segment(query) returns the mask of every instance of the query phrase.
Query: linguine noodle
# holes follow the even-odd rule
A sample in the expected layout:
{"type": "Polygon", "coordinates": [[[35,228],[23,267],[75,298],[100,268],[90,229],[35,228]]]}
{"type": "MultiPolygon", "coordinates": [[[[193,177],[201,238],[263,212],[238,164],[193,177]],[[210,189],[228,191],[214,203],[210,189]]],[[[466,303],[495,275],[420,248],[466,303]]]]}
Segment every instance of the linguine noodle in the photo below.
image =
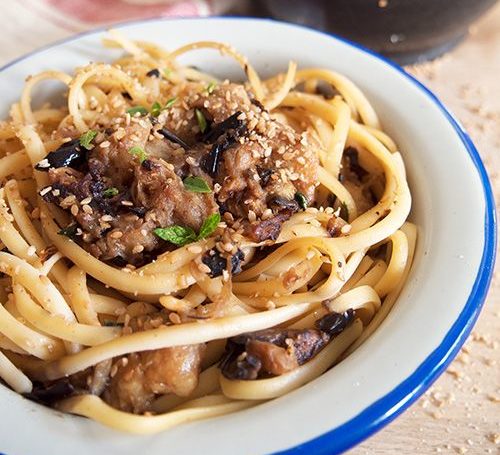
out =
{"type": "MultiPolygon", "coordinates": [[[[360,89],[346,77],[324,68],[300,68],[292,61],[285,72],[266,80],[261,78],[245,57],[228,45],[209,41],[188,44],[171,52],[149,43],[131,41],[113,31],[104,45],[123,48],[125,56],[113,64],[93,63],[76,70],[74,75],[50,70],[28,78],[18,103],[12,105],[11,118],[0,124],[0,242],[1,299],[0,304],[0,378],[15,391],[70,413],[82,415],[119,430],[136,433],[156,433],[182,423],[235,412],[285,394],[315,379],[357,348],[377,329],[393,306],[407,278],[416,245],[416,227],[407,220],[412,203],[402,158],[393,140],[382,130],[377,114],[360,89]],[[249,211],[238,217],[229,209],[207,235],[182,227],[189,240],[172,245],[165,241],[147,257],[136,247],[128,264],[117,264],[99,254],[80,228],[73,237],[67,234],[80,210],[92,211],[91,202],[62,207],[61,194],[54,194],[53,175],[46,170],[49,154],[91,133],[89,150],[106,148],[105,129],[114,128],[117,146],[127,139],[118,137],[116,129],[140,124],[153,114],[132,112],[137,105],[153,113],[157,101],[160,110],[151,130],[153,137],[159,130],[154,128],[183,104],[185,90],[198,91],[204,99],[215,99],[223,88],[233,86],[195,68],[182,66],[183,54],[204,49],[215,50],[234,59],[246,73],[245,92],[253,101],[253,110],[300,140],[318,163],[297,158],[303,171],[316,173],[312,197],[296,191],[293,212],[282,219],[275,237],[253,238],[240,226],[254,226],[282,213],[249,211]],[[228,348],[244,336],[265,330],[320,334],[318,322],[330,315],[349,315],[351,321],[305,360],[278,375],[262,369],[257,376],[240,378],[227,373],[228,348]],[[198,370],[189,393],[176,394],[174,389],[156,388],[140,410],[117,406],[109,389],[128,363],[141,359],[140,354],[199,347],[198,370]],[[67,103],[63,108],[31,105],[39,81],[54,79],[66,85],[67,103]],[[49,389],[69,382],[72,389],[45,402],[49,389]],[[210,258],[223,258],[224,270],[215,274],[210,258]],[[230,270],[235,257],[241,270],[230,270]]],[[[198,121],[199,130],[216,127],[202,110],[184,106],[198,121]]],[[[216,180],[207,179],[201,191],[216,195],[216,180]]],[[[294,362],[291,335],[287,335],[285,350],[294,362]]],[[[245,351],[231,360],[236,366],[251,354],[245,351]]],[[[174,137],[183,152],[185,139],[174,137]]],[[[133,146],[130,153],[144,153],[133,146]]]]}

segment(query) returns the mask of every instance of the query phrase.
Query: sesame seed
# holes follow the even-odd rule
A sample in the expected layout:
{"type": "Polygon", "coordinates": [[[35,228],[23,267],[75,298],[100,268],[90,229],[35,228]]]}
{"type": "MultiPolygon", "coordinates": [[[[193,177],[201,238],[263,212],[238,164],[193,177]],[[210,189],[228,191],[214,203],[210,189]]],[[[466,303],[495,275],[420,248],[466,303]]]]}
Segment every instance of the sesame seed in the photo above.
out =
{"type": "Polygon", "coordinates": [[[222,245],[223,250],[227,252],[232,252],[234,246],[231,242],[227,242],[222,245]]]}
{"type": "Polygon", "coordinates": [[[110,235],[110,237],[114,239],[118,239],[122,237],[123,236],[123,232],[118,230],[117,231],[113,231],[110,235]]]}
{"type": "Polygon", "coordinates": [[[49,186],[44,188],[39,192],[40,196],[43,196],[48,193],[53,189],[51,188],[53,187],[49,186]]]}
{"type": "Polygon", "coordinates": [[[92,197],[88,197],[80,201],[80,204],[83,205],[89,204],[92,200],[92,197]]]}
{"type": "Polygon", "coordinates": [[[92,208],[88,205],[86,204],[82,206],[82,210],[86,213],[88,214],[92,214],[93,212],[92,208]]]}
{"type": "Polygon", "coordinates": [[[248,215],[248,220],[251,222],[255,222],[257,218],[255,212],[253,210],[249,210],[248,215]]]}
{"type": "Polygon", "coordinates": [[[197,245],[192,245],[187,248],[188,251],[194,254],[198,254],[202,252],[202,250],[201,246],[197,245]]]}
{"type": "Polygon", "coordinates": [[[113,377],[117,374],[118,370],[118,366],[116,362],[112,367],[110,371],[110,376],[113,377]]]}
{"type": "Polygon", "coordinates": [[[273,215],[273,214],[272,210],[268,208],[268,209],[265,210],[262,215],[262,219],[265,220],[270,219],[273,215]]]}
{"type": "Polygon", "coordinates": [[[169,320],[174,324],[180,324],[182,322],[180,317],[177,313],[173,313],[173,312],[169,314],[169,320]]]}
{"type": "Polygon", "coordinates": [[[108,222],[113,220],[113,217],[110,215],[104,215],[99,219],[104,222],[108,222]]]}
{"type": "Polygon", "coordinates": [[[234,220],[234,219],[233,215],[229,212],[225,212],[223,215],[224,219],[228,222],[233,222],[234,220]]]}
{"type": "Polygon", "coordinates": [[[348,224],[344,225],[341,229],[341,233],[344,234],[348,234],[351,230],[352,226],[348,224]]]}
{"type": "Polygon", "coordinates": [[[120,202],[122,203],[121,204],[125,206],[132,206],[134,205],[133,202],[125,200],[120,202]]]}
{"type": "Polygon", "coordinates": [[[315,255],[315,252],[313,250],[309,250],[307,254],[306,255],[306,259],[308,260],[312,259],[315,255]]]}
{"type": "Polygon", "coordinates": [[[46,168],[50,167],[50,164],[47,158],[45,158],[37,163],[37,166],[40,168],[46,168]]]}
{"type": "Polygon", "coordinates": [[[70,211],[72,215],[76,217],[79,211],[79,207],[75,204],[74,203],[71,207],[70,211]]]}
{"type": "MultiPolygon", "coordinates": [[[[107,148],[112,144],[108,141],[102,141],[104,142],[100,143],[100,147],[103,148],[107,148]]],[[[129,113],[128,116],[130,117],[129,113]]]]}
{"type": "Polygon", "coordinates": [[[141,253],[144,249],[144,246],[140,245],[136,245],[132,250],[132,253],[135,254],[141,253]]]}
{"type": "Polygon", "coordinates": [[[37,206],[30,214],[32,219],[38,219],[40,216],[40,210],[37,206]]]}

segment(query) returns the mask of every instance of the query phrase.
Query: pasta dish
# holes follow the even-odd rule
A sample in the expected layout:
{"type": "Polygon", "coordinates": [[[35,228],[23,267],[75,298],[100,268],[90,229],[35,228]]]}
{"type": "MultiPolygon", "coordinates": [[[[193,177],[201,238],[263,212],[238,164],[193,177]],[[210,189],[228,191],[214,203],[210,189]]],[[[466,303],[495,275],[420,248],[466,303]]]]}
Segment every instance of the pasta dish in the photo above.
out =
{"type": "Polygon", "coordinates": [[[137,433],[155,433],[185,422],[231,413],[281,396],[315,379],[359,347],[379,326],[393,306],[408,276],[416,243],[416,227],[407,220],[412,204],[403,161],[395,142],[382,130],[376,112],[358,87],[346,77],[325,68],[299,68],[291,61],[285,71],[264,80],[244,57],[229,45],[210,41],[191,43],[170,52],[148,42],[130,40],[112,30],[103,45],[124,50],[123,57],[112,64],[95,62],[75,69],[72,75],[53,70],[28,77],[18,102],[11,106],[9,119],[0,123],[0,378],[15,391],[40,403],[90,418],[119,430],[137,433]],[[199,68],[181,64],[185,52],[213,50],[234,59],[241,67],[246,82],[220,80],[199,68]],[[40,82],[54,79],[65,85],[61,104],[32,104],[40,82]]]}

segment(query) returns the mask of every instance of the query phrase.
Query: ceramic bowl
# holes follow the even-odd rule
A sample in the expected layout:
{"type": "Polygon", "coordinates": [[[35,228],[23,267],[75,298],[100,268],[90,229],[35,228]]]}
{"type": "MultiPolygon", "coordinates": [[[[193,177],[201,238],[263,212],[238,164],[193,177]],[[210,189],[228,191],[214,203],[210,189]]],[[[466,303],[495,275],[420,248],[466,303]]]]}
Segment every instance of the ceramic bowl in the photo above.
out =
{"type": "MultiPolygon", "coordinates": [[[[141,453],[156,454],[257,454],[287,451],[291,453],[338,453],[356,444],[392,420],[422,394],[452,360],[469,333],[480,311],[492,273],[495,250],[495,210],[490,185],[476,149],[461,127],[433,94],[402,70],[380,57],[337,38],[299,26],[265,20],[215,18],[211,19],[170,20],[159,19],[125,24],[119,27],[128,37],[156,42],[170,49],[196,40],[215,40],[229,43],[245,54],[261,74],[268,75],[285,70],[290,59],[297,61],[301,67],[313,66],[330,68],[346,75],[362,88],[379,114],[384,128],[398,143],[405,161],[413,198],[411,220],[418,225],[419,238],[412,271],[397,303],[375,334],[352,355],[316,380],[285,396],[239,413],[183,425],[155,436],[137,436],[116,432],[84,418],[62,414],[29,401],[0,385],[0,407],[2,411],[0,430],[0,452],[10,455],[28,454],[73,455],[100,453],[125,455],[141,453]]],[[[97,31],[84,34],[42,49],[9,64],[0,71],[1,117],[5,117],[11,103],[17,100],[27,75],[50,69],[69,71],[90,61],[113,61],[120,52],[103,49],[100,41],[105,32],[97,31]]],[[[242,80],[243,73],[231,60],[211,51],[199,51],[182,57],[182,61],[221,76],[242,80]]],[[[60,86],[45,83],[37,90],[39,103],[60,86]]]]}

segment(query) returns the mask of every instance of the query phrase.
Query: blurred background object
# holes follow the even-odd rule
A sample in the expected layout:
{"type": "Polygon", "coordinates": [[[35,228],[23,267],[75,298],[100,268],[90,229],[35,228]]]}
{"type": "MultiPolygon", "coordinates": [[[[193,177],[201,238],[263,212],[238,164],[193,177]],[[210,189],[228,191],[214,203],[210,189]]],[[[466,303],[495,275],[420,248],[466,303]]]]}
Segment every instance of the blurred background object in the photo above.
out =
{"type": "Polygon", "coordinates": [[[11,0],[2,2],[2,12],[4,39],[0,36],[0,43],[7,46],[4,50],[9,58],[10,49],[5,37],[14,38],[22,53],[25,41],[27,50],[32,48],[34,43],[39,46],[76,32],[120,22],[155,17],[179,17],[221,15],[268,17],[307,26],[338,35],[361,44],[385,55],[402,64],[414,63],[432,59],[451,49],[467,35],[470,25],[494,4],[497,0],[11,0]]]}
{"type": "Polygon", "coordinates": [[[281,20],[305,25],[338,35],[361,44],[387,56],[401,64],[405,64],[432,59],[451,49],[467,35],[469,26],[497,1],[495,0],[279,0],[261,0],[252,2],[255,14],[271,17],[281,20]]]}

